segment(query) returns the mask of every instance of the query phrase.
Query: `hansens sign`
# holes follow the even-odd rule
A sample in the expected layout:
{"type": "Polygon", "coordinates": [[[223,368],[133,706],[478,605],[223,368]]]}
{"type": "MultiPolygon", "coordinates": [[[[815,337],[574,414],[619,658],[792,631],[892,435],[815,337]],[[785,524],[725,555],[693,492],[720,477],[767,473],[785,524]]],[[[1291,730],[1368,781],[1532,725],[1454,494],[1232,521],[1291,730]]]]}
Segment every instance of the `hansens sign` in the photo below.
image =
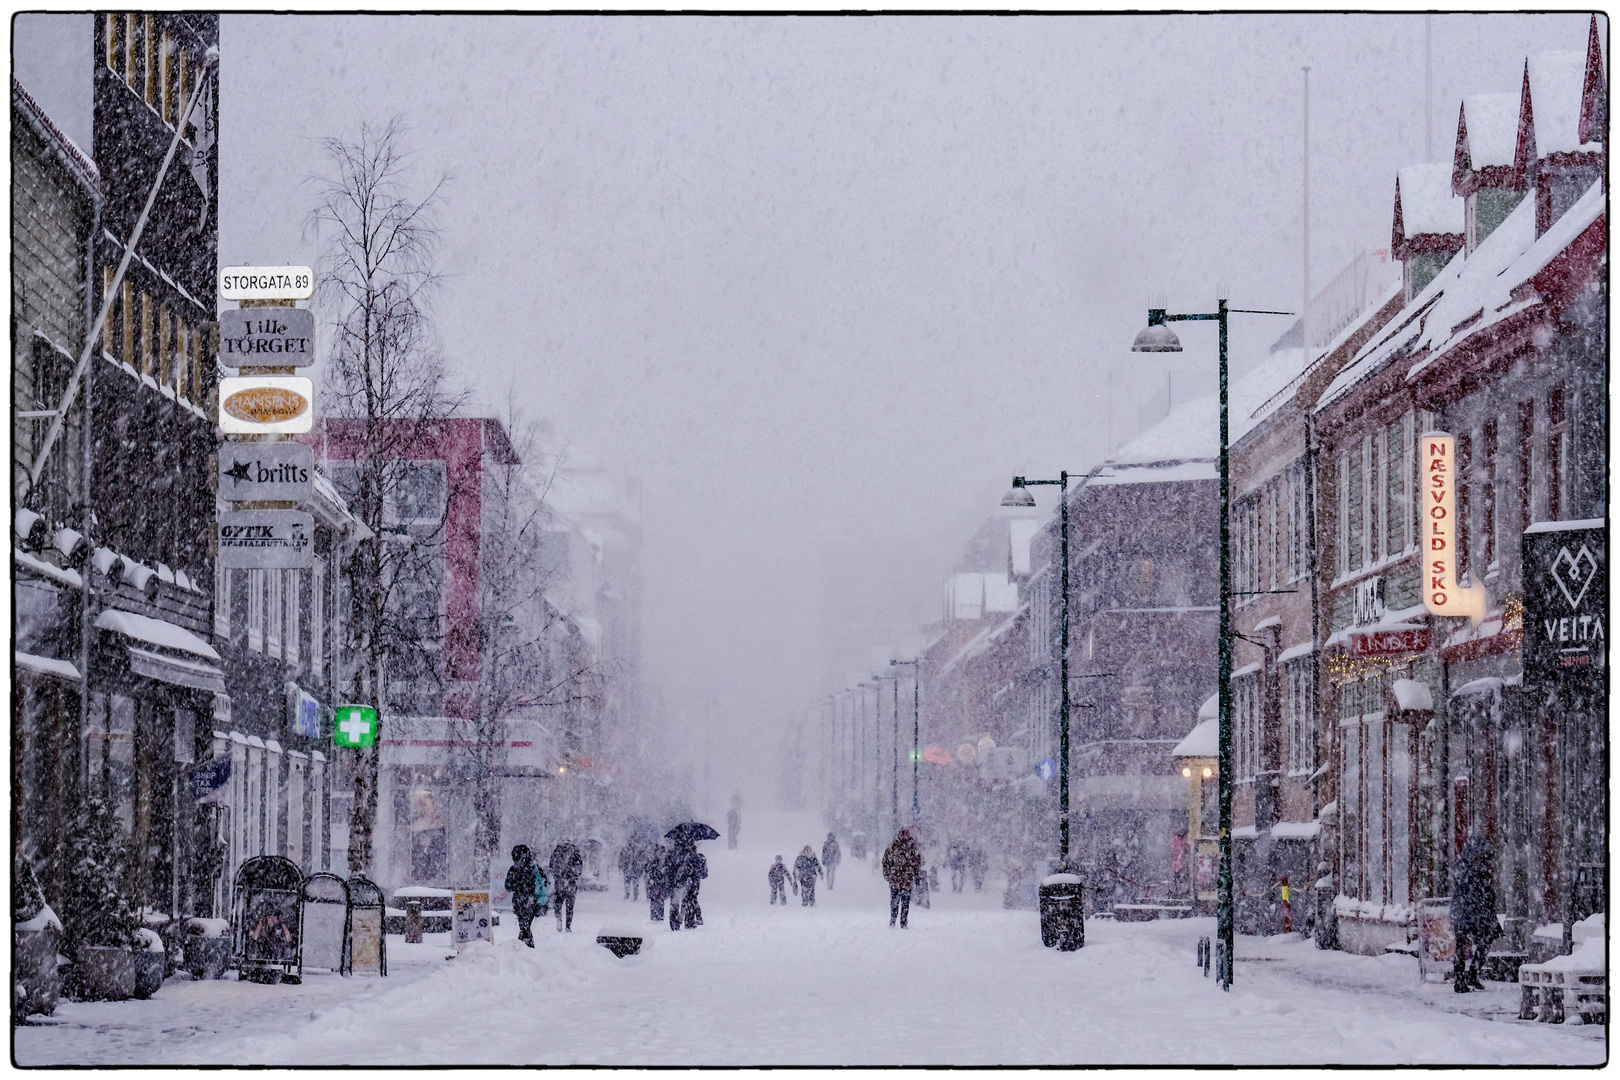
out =
{"type": "Polygon", "coordinates": [[[268,375],[248,377],[227,377],[219,380],[219,428],[226,434],[299,434],[309,432],[313,425],[313,384],[309,378],[300,376],[268,375]]]}
{"type": "Polygon", "coordinates": [[[313,517],[307,512],[285,510],[267,511],[223,511],[218,516],[219,543],[218,558],[220,566],[227,569],[303,569],[312,566],[313,517]]]}
{"type": "Polygon", "coordinates": [[[1522,651],[1525,674],[1530,681],[1603,685],[1606,657],[1607,584],[1606,527],[1602,520],[1536,523],[1523,536],[1524,625],[1522,651]]]}

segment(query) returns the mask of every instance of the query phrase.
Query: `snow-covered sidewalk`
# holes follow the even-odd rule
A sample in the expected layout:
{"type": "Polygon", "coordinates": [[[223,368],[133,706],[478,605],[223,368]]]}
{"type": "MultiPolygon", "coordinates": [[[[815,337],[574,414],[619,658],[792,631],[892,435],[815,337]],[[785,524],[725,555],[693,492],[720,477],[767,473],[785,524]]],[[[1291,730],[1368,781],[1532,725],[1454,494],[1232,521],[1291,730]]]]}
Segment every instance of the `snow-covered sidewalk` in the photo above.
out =
{"type": "Polygon", "coordinates": [[[1299,941],[1245,939],[1240,943],[1236,986],[1225,995],[1193,964],[1195,939],[1212,931],[1212,919],[1138,924],[1088,923],[1086,948],[1068,955],[1041,948],[1034,912],[1002,910],[998,890],[935,893],[932,909],[915,909],[906,932],[887,927],[886,889],[869,864],[846,857],[833,890],[819,889],[816,908],[769,906],[765,875],[769,860],[825,838],[812,816],[745,817],[742,849],[707,843],[712,875],[702,891],[706,926],[677,934],[648,922],[646,906],[612,893],[582,894],[573,934],[557,934],[551,920],[536,922],[538,949],[519,946],[506,919],[497,943],[447,962],[442,941],[406,948],[391,938],[389,979],[309,977],[301,988],[171,980],[150,1002],[63,1003],[55,1016],[16,1032],[17,1063],[366,1064],[580,1063],[625,1065],[1198,1063],[1593,1064],[1606,1060],[1604,1029],[1516,1021],[1516,986],[1466,996],[1416,982],[1415,960],[1323,953],[1299,941]],[[641,955],[617,959],[593,941],[599,929],[646,926],[652,939],[641,955]]]}

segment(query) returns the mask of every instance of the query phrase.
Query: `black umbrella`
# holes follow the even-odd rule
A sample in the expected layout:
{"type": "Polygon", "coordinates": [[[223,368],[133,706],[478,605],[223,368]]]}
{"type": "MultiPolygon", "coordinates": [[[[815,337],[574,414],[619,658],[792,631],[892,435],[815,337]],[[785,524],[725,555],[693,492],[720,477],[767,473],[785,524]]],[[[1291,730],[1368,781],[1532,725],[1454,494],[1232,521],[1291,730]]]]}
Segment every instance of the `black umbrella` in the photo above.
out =
{"type": "Polygon", "coordinates": [[[664,834],[668,839],[694,841],[717,839],[720,835],[715,829],[708,825],[700,822],[690,821],[678,825],[664,834]]]}

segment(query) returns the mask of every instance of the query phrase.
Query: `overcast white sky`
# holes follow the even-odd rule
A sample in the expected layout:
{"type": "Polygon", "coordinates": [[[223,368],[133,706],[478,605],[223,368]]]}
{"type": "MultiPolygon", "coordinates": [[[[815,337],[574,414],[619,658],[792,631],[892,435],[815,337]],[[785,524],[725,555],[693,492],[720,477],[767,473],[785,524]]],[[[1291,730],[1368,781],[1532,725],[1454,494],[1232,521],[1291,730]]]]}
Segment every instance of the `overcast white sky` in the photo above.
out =
{"type": "MultiPolygon", "coordinates": [[[[302,230],[322,138],[397,113],[409,121],[422,175],[448,170],[440,327],[451,363],[490,401],[513,395],[589,459],[645,481],[646,660],[677,709],[719,705],[732,767],[767,754],[779,721],[862,666],[868,646],[938,615],[943,576],[1013,475],[1085,469],[1105,451],[1111,373],[1116,443],[1132,434],[1137,402],[1176,362],[1177,386],[1213,385],[1214,337],[1190,330],[1179,361],[1148,360],[1127,351],[1151,299],[1206,311],[1223,283],[1236,306],[1298,309],[1301,291],[1301,65],[1311,65],[1312,276],[1319,287],[1360,249],[1388,247],[1395,169],[1425,159],[1423,17],[1400,15],[950,18],[225,16],[222,29],[221,263],[314,263],[302,230]]],[[[1462,94],[1517,90],[1526,52],[1585,48],[1586,15],[1437,16],[1433,21],[1433,156],[1449,161],[1462,94]]],[[[17,22],[17,76],[58,114],[88,105],[88,21],[81,37],[17,22]]],[[[1289,321],[1256,317],[1233,325],[1234,350],[1262,350],[1289,321]]]]}

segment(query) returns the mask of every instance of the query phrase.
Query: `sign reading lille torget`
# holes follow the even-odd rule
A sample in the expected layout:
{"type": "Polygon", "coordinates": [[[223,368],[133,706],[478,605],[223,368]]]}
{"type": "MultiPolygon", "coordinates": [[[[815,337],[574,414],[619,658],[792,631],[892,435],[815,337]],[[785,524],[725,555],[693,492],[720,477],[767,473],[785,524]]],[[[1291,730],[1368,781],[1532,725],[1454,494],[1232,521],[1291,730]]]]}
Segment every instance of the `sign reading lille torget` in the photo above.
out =
{"type": "Polygon", "coordinates": [[[308,366],[314,361],[314,313],[307,309],[284,307],[226,309],[220,313],[220,362],[231,367],[254,366],[308,366]]]}
{"type": "Polygon", "coordinates": [[[312,486],[313,456],[311,447],[300,443],[228,442],[221,445],[218,457],[219,496],[226,500],[236,502],[259,501],[305,501],[310,497],[312,486]]]}

